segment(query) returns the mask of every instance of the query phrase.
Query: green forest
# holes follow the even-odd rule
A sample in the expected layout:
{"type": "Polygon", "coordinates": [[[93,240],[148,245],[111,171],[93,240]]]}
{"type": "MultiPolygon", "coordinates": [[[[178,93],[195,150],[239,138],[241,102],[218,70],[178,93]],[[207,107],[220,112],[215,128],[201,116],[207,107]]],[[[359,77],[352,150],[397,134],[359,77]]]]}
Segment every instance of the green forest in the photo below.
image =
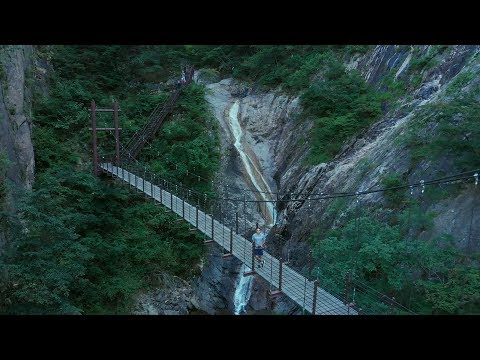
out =
{"type": "MultiPolygon", "coordinates": [[[[89,105],[93,99],[101,106],[108,107],[116,99],[121,105],[120,121],[124,129],[122,136],[127,138],[146,122],[150,113],[157,104],[166,98],[168,91],[152,90],[150,85],[177,76],[183,60],[181,49],[164,52],[166,48],[148,47],[143,48],[119,46],[57,46],[40,49],[49,55],[55,72],[50,81],[50,94],[47,98],[35,97],[33,106],[35,126],[33,136],[36,166],[36,181],[32,191],[21,193],[20,209],[28,226],[28,233],[21,232],[22,224],[11,220],[16,233],[1,261],[3,280],[0,285],[0,312],[10,314],[118,314],[129,313],[133,296],[142,289],[155,285],[162,271],[187,278],[193,275],[204,252],[203,238],[189,231],[186,224],[174,221],[175,216],[123,187],[113,184],[109,179],[93,177],[91,170],[91,139],[89,105]]],[[[163,134],[149,150],[155,152],[160,151],[164,157],[156,160],[147,151],[143,158],[156,172],[174,162],[181,165],[180,169],[201,171],[204,178],[199,186],[209,190],[211,176],[215,174],[219,159],[215,126],[205,104],[203,87],[192,84],[185,92],[169,124],[161,130],[163,134]]],[[[106,134],[99,136],[99,147],[111,148],[114,144],[106,134]]],[[[112,116],[98,117],[99,125],[112,126],[112,116]]],[[[180,181],[183,173],[168,172],[171,179],[180,181]]]]}

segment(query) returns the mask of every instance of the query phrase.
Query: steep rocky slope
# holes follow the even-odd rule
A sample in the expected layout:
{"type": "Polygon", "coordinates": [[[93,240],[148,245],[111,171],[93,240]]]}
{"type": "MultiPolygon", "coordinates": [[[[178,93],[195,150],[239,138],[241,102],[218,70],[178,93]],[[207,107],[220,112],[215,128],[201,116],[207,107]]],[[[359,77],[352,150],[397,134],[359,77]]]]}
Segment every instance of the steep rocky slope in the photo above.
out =
{"type": "MultiPolygon", "coordinates": [[[[456,77],[466,72],[474,74],[472,83],[478,81],[479,63],[477,56],[480,48],[476,46],[454,46],[441,48],[430,46],[377,46],[365,54],[353,56],[344,63],[348,70],[357,69],[369,84],[382,92],[388,78],[402,90],[390,108],[384,104],[381,119],[346,143],[341,151],[331,161],[313,166],[308,165],[306,160],[310,146],[308,139],[314,121],[308,118],[298,119],[301,112],[298,96],[288,96],[278,91],[262,92],[230,78],[213,83],[205,81],[210,92],[207,98],[222,128],[223,164],[221,178],[224,182],[223,189],[227,194],[230,188],[253,188],[234,146],[229,116],[234,103],[238,104],[238,120],[244,132],[244,139],[255,156],[255,160],[272,191],[280,193],[283,199],[288,200],[292,194],[302,193],[307,199],[309,194],[365,190],[383,186],[381,180],[384,175],[394,173],[404,175],[405,181],[416,182],[434,177],[442,171],[448,174],[455,170],[451,163],[441,160],[424,160],[417,162],[412,160],[411,152],[403,138],[411,128],[416,127],[422,116],[421,111],[426,105],[449,100],[447,90],[456,77]],[[418,65],[427,59],[429,64],[418,65]],[[408,92],[404,84],[409,84],[408,92]]],[[[383,205],[386,201],[384,195],[378,193],[363,196],[358,200],[349,197],[339,206],[331,200],[313,202],[295,201],[279,206],[276,224],[267,241],[268,250],[289,259],[295,267],[307,266],[310,249],[307,239],[319,228],[325,231],[342,223],[349,212],[357,208],[380,219],[389,211],[383,205]]],[[[452,234],[458,247],[470,251],[479,250],[479,228],[480,212],[471,211],[480,204],[478,197],[472,197],[472,189],[465,189],[441,200],[424,204],[426,211],[433,210],[436,214],[433,228],[421,235],[426,238],[442,233],[452,234]]],[[[240,230],[249,235],[256,222],[266,223],[259,207],[250,206],[244,211],[241,203],[230,202],[226,222],[233,226],[235,211],[246,218],[245,225],[241,222],[240,230]]],[[[282,305],[282,313],[294,311],[294,306],[286,299],[286,305],[282,305]]],[[[245,192],[246,199],[256,199],[253,192],[245,192]]],[[[252,296],[251,305],[257,308],[258,301],[252,296]]],[[[243,192],[235,190],[237,197],[243,192]]],[[[419,196],[416,190],[412,196],[419,196]]]]}
{"type": "MultiPolygon", "coordinates": [[[[282,147],[281,159],[296,159],[292,161],[283,161],[279,163],[277,176],[280,180],[280,187],[284,192],[303,193],[339,192],[346,191],[360,191],[382,186],[380,182],[381,176],[388,173],[406,174],[408,182],[417,182],[435,177],[440,169],[450,173],[454,170],[452,166],[442,161],[423,161],[413,164],[409,148],[400,140],[409,127],[413,127],[418,120],[417,113],[426,105],[446,98],[445,91],[451,81],[463,69],[478,72],[478,61],[474,55],[480,50],[476,46],[455,46],[445,53],[433,67],[420,73],[421,81],[417,88],[412,93],[400,100],[400,106],[386,111],[381,120],[346,144],[333,161],[311,168],[302,166],[302,159],[305,155],[304,151],[298,147],[282,147]]],[[[285,229],[289,236],[294,261],[303,261],[305,252],[304,242],[316,227],[327,222],[331,226],[341,220],[341,212],[335,220],[327,216],[327,210],[332,201],[313,202],[309,205],[299,202],[292,203],[282,212],[281,219],[288,220],[285,229]]],[[[369,82],[376,86],[389,70],[396,70],[397,78],[402,76],[412,56],[412,52],[417,51],[416,57],[428,52],[430,47],[410,48],[387,46],[379,46],[356,61],[357,67],[369,82]]],[[[468,193],[461,193],[454,201],[450,199],[431,204],[438,215],[434,224],[433,232],[454,234],[458,246],[465,247],[466,233],[469,229],[470,215],[473,204],[468,193]],[[447,214],[455,213],[456,222],[446,221],[447,214]]],[[[383,194],[377,193],[364,196],[360,199],[362,208],[374,207],[384,202],[383,194]]],[[[344,213],[355,206],[355,199],[348,199],[344,206],[344,213]]],[[[480,214],[476,213],[472,223],[478,223],[480,214]]],[[[474,248],[478,249],[480,239],[476,239],[474,248]]]]}
{"type": "MultiPolygon", "coordinates": [[[[32,86],[34,82],[35,66],[33,46],[11,46],[0,46],[0,157],[4,159],[4,165],[0,178],[4,186],[3,202],[1,206],[11,213],[15,209],[13,193],[16,187],[31,188],[34,180],[34,155],[31,137],[32,131],[32,120],[31,116],[32,100],[32,86]]],[[[7,235],[6,222],[0,229],[0,250],[7,235]]]]}

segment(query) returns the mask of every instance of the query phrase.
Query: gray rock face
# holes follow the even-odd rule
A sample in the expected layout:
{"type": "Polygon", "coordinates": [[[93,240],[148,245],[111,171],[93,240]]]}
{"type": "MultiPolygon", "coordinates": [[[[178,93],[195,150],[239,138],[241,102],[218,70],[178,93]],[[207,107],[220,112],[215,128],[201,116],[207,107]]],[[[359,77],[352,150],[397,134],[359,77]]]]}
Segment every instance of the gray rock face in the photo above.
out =
{"type": "MultiPolygon", "coordinates": [[[[233,104],[238,103],[238,122],[243,133],[242,144],[244,150],[253,163],[251,168],[260,170],[262,179],[254,170],[253,175],[263,191],[277,191],[277,180],[273,178],[282,160],[283,148],[278,139],[286,137],[291,143],[295,142],[295,124],[294,120],[295,112],[298,107],[298,99],[279,94],[269,93],[256,93],[250,88],[232,79],[225,79],[219,82],[207,84],[207,99],[220,126],[222,151],[222,169],[219,177],[225,185],[219,191],[225,190],[235,198],[243,197],[247,200],[263,200],[258,193],[240,190],[244,189],[257,190],[235,145],[235,134],[229,117],[233,104]],[[266,182],[267,186],[262,186],[262,182],[266,182]]],[[[229,272],[221,271],[219,262],[213,256],[206,266],[203,274],[204,280],[198,284],[196,294],[212,294],[204,296],[208,301],[196,301],[200,308],[210,313],[215,313],[215,309],[221,309],[222,303],[226,303],[225,308],[229,313],[233,313],[233,299],[235,284],[241,264],[238,260],[232,260],[233,266],[229,272]],[[215,288],[220,284],[228,288],[215,288]],[[213,294],[221,294],[220,299],[213,294]]],[[[225,205],[226,211],[222,214],[217,210],[216,217],[222,216],[223,223],[235,228],[235,212],[239,214],[239,232],[248,237],[251,236],[256,223],[262,225],[270,223],[273,219],[266,216],[267,207],[254,204],[229,201],[225,205]]],[[[272,310],[272,301],[268,297],[268,284],[260,278],[256,276],[252,286],[252,293],[246,311],[272,310]]],[[[199,82],[203,78],[199,76],[199,82]]]]}
{"type": "Polygon", "coordinates": [[[257,311],[261,310],[270,309],[269,296],[269,284],[260,277],[255,274],[252,285],[252,290],[251,295],[249,301],[249,305],[252,309],[257,311]]]}
{"type": "MultiPolygon", "coordinates": [[[[31,108],[32,86],[34,82],[34,58],[32,46],[10,46],[0,46],[0,154],[9,161],[5,174],[1,174],[0,178],[5,181],[6,189],[5,201],[0,207],[10,213],[15,213],[15,197],[12,193],[15,187],[31,188],[34,180],[34,153],[31,139],[32,125],[31,108]]],[[[0,252],[7,240],[8,228],[1,226],[0,231],[0,252]]]]}
{"type": "MultiPolygon", "coordinates": [[[[282,160],[282,151],[283,145],[278,140],[285,137],[289,138],[295,127],[294,120],[295,111],[298,106],[298,99],[279,94],[269,93],[258,94],[245,86],[232,79],[225,79],[219,82],[207,84],[208,92],[207,98],[218,121],[221,129],[222,163],[221,178],[225,184],[224,188],[236,198],[240,198],[244,195],[246,200],[263,200],[257,193],[250,191],[244,192],[240,189],[256,190],[242,162],[241,157],[234,145],[235,139],[229,117],[232,106],[236,101],[239,107],[238,114],[238,121],[243,131],[243,147],[256,168],[261,171],[263,179],[253,170],[253,174],[258,184],[265,181],[268,187],[261,186],[263,191],[277,192],[278,185],[274,176],[282,160]]],[[[265,205],[261,207],[247,203],[245,210],[242,202],[228,202],[226,209],[234,209],[239,212],[240,220],[240,232],[245,233],[254,227],[257,222],[261,225],[270,223],[265,217],[265,205]]],[[[225,221],[229,226],[234,226],[234,210],[227,214],[225,221]]]]}
{"type": "Polygon", "coordinates": [[[480,211],[478,210],[480,206],[480,197],[476,193],[479,189],[471,188],[461,193],[453,199],[447,199],[440,201],[430,208],[437,214],[434,220],[434,226],[431,234],[427,234],[427,237],[438,236],[444,232],[450,234],[455,234],[455,238],[457,245],[467,253],[471,253],[477,251],[479,247],[480,235],[480,211]]]}
{"type": "MultiPolygon", "coordinates": [[[[246,134],[246,141],[254,153],[272,191],[279,191],[288,200],[291,193],[320,193],[350,191],[360,191],[380,186],[381,175],[388,173],[406,173],[411,165],[409,150],[395,139],[405,132],[415,119],[415,115],[424,105],[444,99],[446,86],[466,65],[476,69],[471,55],[480,51],[478,46],[453,46],[443,53],[435,65],[422,71],[420,84],[401,104],[400,108],[392,110],[384,109],[385,113],[377,123],[345,144],[341,152],[331,162],[308,167],[304,162],[309,150],[308,138],[313,122],[309,120],[297,122],[296,115],[300,110],[297,99],[273,92],[260,94],[231,79],[209,84],[210,93],[207,97],[220,124],[222,133],[223,163],[221,178],[231,187],[247,187],[251,186],[244,178],[237,152],[232,146],[232,135],[227,120],[228,112],[235,101],[239,101],[239,121],[246,134]]],[[[267,239],[268,252],[290,259],[290,264],[296,268],[309,266],[309,246],[306,241],[313,231],[320,227],[327,229],[337,226],[345,216],[346,212],[357,206],[355,199],[347,198],[340,212],[333,216],[329,213],[333,200],[311,203],[303,201],[290,202],[287,206],[279,204],[279,212],[275,227],[267,239]]],[[[430,209],[438,214],[431,235],[451,232],[457,234],[456,242],[459,247],[478,250],[480,237],[478,206],[468,193],[462,193],[456,199],[439,202],[430,209]]],[[[372,86],[377,86],[389,71],[394,71],[396,81],[402,78],[415,56],[428,54],[433,48],[429,46],[389,46],[376,47],[364,55],[354,57],[346,64],[348,69],[357,69],[372,86]]],[[[268,298],[268,284],[260,279],[255,279],[249,306],[259,311],[267,309],[284,314],[301,312],[300,308],[283,296],[273,299],[268,298]]],[[[441,164],[421,163],[408,176],[408,181],[415,182],[428,177],[441,164]]],[[[371,194],[360,198],[360,207],[365,209],[385,202],[382,194],[371,194]]],[[[247,226],[239,228],[247,233],[262,216],[258,209],[247,209],[245,214],[247,226]]],[[[233,226],[233,213],[229,213],[227,221],[233,226]]],[[[230,203],[227,208],[235,208],[236,204],[230,203]]]]}
{"type": "Polygon", "coordinates": [[[194,307],[203,311],[209,314],[233,314],[234,310],[233,300],[235,289],[235,283],[241,264],[239,260],[233,257],[223,258],[221,248],[214,244],[205,246],[209,246],[209,253],[202,267],[202,271],[200,276],[192,280],[192,285],[193,293],[191,301],[194,307]]]}
{"type": "Polygon", "coordinates": [[[137,298],[135,308],[132,314],[139,315],[187,315],[192,307],[190,301],[192,294],[192,289],[189,283],[177,277],[163,274],[161,281],[162,286],[160,288],[142,294],[137,298]]]}
{"type": "Polygon", "coordinates": [[[0,147],[2,151],[6,152],[9,160],[13,163],[7,172],[7,178],[17,184],[31,189],[34,178],[34,161],[33,146],[31,140],[32,121],[31,116],[31,86],[27,83],[33,80],[33,51],[32,46],[1,46],[0,51],[0,62],[2,69],[2,74],[0,92],[0,117],[0,147]]]}
{"type": "Polygon", "coordinates": [[[271,287],[270,283],[266,281],[258,275],[256,275],[253,280],[251,297],[250,298],[247,309],[247,314],[265,314],[269,315],[274,314],[284,315],[301,314],[301,308],[289,298],[283,294],[271,296],[270,292],[275,289],[271,287]]]}
{"type": "MultiPolygon", "coordinates": [[[[279,167],[279,175],[281,179],[280,189],[287,192],[309,192],[314,193],[329,192],[360,191],[381,186],[380,181],[381,175],[388,173],[406,173],[411,165],[409,151],[405,145],[395,140],[411,126],[415,114],[425,105],[443,99],[445,86],[467,63],[472,54],[479,51],[478,47],[466,46],[455,46],[450,52],[446,53],[438,65],[424,73],[422,82],[414,93],[413,100],[409,103],[405,103],[400,109],[385,114],[381,120],[345,145],[340,154],[327,164],[322,164],[315,167],[299,167],[288,163],[283,167],[290,170],[283,171],[279,167]]],[[[320,202],[313,202],[309,205],[301,201],[289,204],[280,217],[288,219],[282,231],[289,238],[286,242],[293,264],[299,266],[307,265],[308,260],[308,247],[305,242],[315,229],[321,226],[328,229],[341,219],[342,213],[337,214],[333,220],[328,215],[328,209],[333,200],[327,200],[320,202]]],[[[454,200],[450,199],[429,209],[441,214],[435,222],[433,234],[454,232],[457,236],[457,245],[465,244],[465,230],[460,232],[460,228],[469,229],[470,215],[456,217],[456,229],[446,220],[448,212],[452,210],[459,216],[473,207],[465,194],[454,200]]],[[[359,69],[371,83],[379,80],[390,62],[400,55],[397,65],[409,56],[402,48],[396,49],[392,46],[379,46],[357,62],[359,69]]],[[[435,163],[420,163],[408,177],[408,181],[417,182],[422,179],[428,179],[435,169],[442,167],[441,162],[435,163]]],[[[384,200],[383,195],[379,193],[365,196],[360,199],[360,208],[382,204],[384,200]]],[[[345,199],[345,210],[353,209],[356,205],[355,199],[345,199]]],[[[288,150],[301,158],[300,151],[291,145],[288,150]]],[[[480,238],[476,238],[476,244],[472,244],[472,236],[470,236],[470,246],[478,249],[480,238]]],[[[423,47],[420,51],[428,51],[428,47],[423,47]]],[[[468,66],[475,68],[475,61],[468,66]]]]}
{"type": "Polygon", "coordinates": [[[233,314],[234,310],[233,299],[235,288],[235,283],[241,263],[233,257],[223,258],[221,250],[217,245],[205,245],[210,247],[204,264],[200,264],[201,274],[189,281],[170,276],[164,274],[157,289],[143,293],[138,296],[133,314],[142,315],[175,315],[198,314],[208,314],[212,315],[233,314]]]}

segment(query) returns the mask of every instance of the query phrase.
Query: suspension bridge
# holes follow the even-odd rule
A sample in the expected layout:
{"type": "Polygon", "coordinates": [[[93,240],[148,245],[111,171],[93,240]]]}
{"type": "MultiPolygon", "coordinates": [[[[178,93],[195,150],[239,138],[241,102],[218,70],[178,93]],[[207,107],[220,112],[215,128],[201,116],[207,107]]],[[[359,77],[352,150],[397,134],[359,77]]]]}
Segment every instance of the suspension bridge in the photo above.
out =
{"type": "Polygon", "coordinates": [[[100,166],[102,170],[136,189],[173,212],[193,226],[197,230],[209,237],[213,241],[227,251],[224,257],[234,256],[248,266],[251,270],[243,275],[247,276],[257,274],[291,299],[307,311],[313,314],[348,315],[358,313],[352,307],[320,288],[317,281],[311,281],[265,251],[263,256],[265,263],[263,267],[256,267],[252,243],[241,236],[232,229],[227,227],[210,215],[181,198],[126,169],[116,166],[111,163],[101,163],[100,166]]]}
{"type": "MultiPolygon", "coordinates": [[[[184,86],[192,81],[194,72],[193,68],[185,69],[183,80],[171,94],[165,104],[159,105],[153,111],[148,122],[132,136],[124,147],[120,142],[118,120],[118,104],[114,104],[113,109],[97,109],[92,101],[93,168],[96,175],[103,172],[126,184],[178,216],[178,221],[186,221],[191,227],[190,231],[197,231],[204,234],[205,244],[216,243],[222,248],[224,258],[233,257],[237,258],[249,268],[244,276],[258,275],[270,284],[271,296],[284,294],[303,309],[311,314],[336,315],[355,315],[372,313],[359,307],[355,300],[355,294],[370,298],[382,305],[384,311],[393,314],[395,309],[402,313],[413,314],[411,310],[396,302],[394,297],[390,297],[380,293],[364,284],[355,281],[353,277],[347,274],[343,294],[322,288],[318,280],[312,280],[292,268],[288,262],[265,251],[263,258],[265,262],[261,268],[257,265],[254,254],[254,244],[239,233],[237,212],[237,224],[233,227],[226,226],[222,218],[217,220],[211,207],[209,212],[207,204],[207,195],[195,191],[161,178],[147,171],[135,158],[148,141],[154,138],[168,114],[172,112],[184,86]],[[97,130],[114,131],[115,145],[115,157],[109,161],[100,162],[97,150],[97,130]],[[96,111],[112,111],[114,115],[114,128],[96,128],[96,111]],[[193,202],[192,194],[197,196],[197,204],[193,202]],[[200,207],[200,198],[204,199],[204,207],[200,207]]],[[[399,190],[408,188],[421,187],[422,193],[425,186],[461,180],[471,176],[473,172],[469,172],[430,181],[389,188],[350,193],[326,194],[289,194],[288,202],[302,201],[301,203],[339,197],[358,196],[380,191],[399,190]]],[[[277,200],[248,200],[256,203],[283,202],[287,200],[278,200],[279,194],[271,192],[270,196],[277,195],[277,200]]],[[[238,201],[248,202],[244,199],[225,198],[221,200],[238,201]]],[[[478,184],[478,172],[474,172],[475,183],[478,184]]],[[[200,180],[201,176],[194,174],[188,174],[200,180]]]]}

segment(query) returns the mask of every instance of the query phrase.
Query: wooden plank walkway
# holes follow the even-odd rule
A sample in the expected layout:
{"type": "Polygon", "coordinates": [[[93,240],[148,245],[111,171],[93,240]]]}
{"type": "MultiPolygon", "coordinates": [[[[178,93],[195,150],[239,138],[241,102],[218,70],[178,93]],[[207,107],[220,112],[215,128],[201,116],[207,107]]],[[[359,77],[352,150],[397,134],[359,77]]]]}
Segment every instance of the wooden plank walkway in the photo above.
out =
{"type": "MultiPolygon", "coordinates": [[[[122,168],[115,166],[110,163],[103,163],[99,166],[105,171],[143,192],[180,216],[229,252],[232,245],[232,254],[252,269],[252,243],[236,233],[204,212],[180,198],[165,190],[122,168]]],[[[309,280],[285,264],[282,264],[282,292],[296,303],[310,313],[313,313],[314,293],[314,282],[309,280]]],[[[357,315],[356,311],[331,294],[318,287],[315,314],[336,315],[357,315]]],[[[277,289],[279,285],[280,261],[264,250],[264,257],[265,263],[263,267],[259,268],[255,266],[255,272],[277,289]]]]}

